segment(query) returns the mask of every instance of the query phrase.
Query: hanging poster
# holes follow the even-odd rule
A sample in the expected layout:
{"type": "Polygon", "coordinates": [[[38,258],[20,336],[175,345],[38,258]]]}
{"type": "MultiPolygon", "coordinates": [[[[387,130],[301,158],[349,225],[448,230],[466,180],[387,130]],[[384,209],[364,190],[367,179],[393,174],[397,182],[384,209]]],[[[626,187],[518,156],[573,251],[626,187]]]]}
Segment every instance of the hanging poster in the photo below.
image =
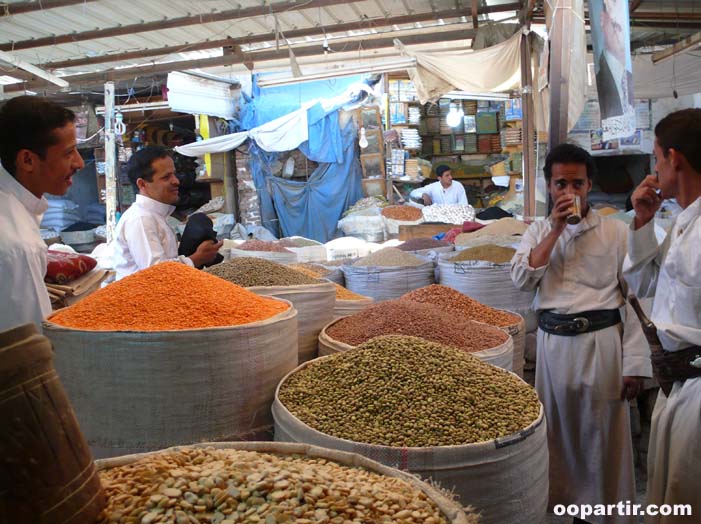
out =
{"type": "Polygon", "coordinates": [[[575,132],[584,132],[599,129],[601,128],[601,118],[598,101],[594,100],[588,100],[585,104],[579,119],[572,131],[575,132]]]}
{"type": "Polygon", "coordinates": [[[642,99],[635,102],[636,122],[636,128],[643,129],[650,129],[650,121],[651,117],[650,106],[650,99],[642,99]]]}
{"type": "Polygon", "coordinates": [[[634,104],[632,65],[630,53],[630,30],[628,4],[628,0],[589,0],[589,9],[591,21],[591,29],[597,88],[602,121],[603,141],[634,135],[636,127],[636,114],[634,104]]]}

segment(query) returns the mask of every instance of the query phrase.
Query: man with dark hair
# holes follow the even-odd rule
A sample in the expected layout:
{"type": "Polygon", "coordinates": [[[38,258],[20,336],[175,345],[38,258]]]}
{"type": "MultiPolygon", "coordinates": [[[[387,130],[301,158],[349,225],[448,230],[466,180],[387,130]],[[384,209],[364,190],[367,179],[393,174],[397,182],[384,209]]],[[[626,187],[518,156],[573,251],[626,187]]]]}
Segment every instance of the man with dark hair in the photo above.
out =
{"type": "Polygon", "coordinates": [[[464,187],[461,183],[453,183],[452,173],[448,165],[440,165],[434,170],[438,181],[428,185],[423,190],[422,197],[424,205],[428,206],[435,204],[455,204],[468,205],[466,194],[464,187]]]}
{"type": "Polygon", "coordinates": [[[636,189],[631,198],[635,214],[629,236],[629,249],[625,275],[632,289],[640,296],[654,296],[651,318],[665,352],[653,355],[653,364],[659,380],[673,384],[668,393],[659,391],[653,414],[648,457],[647,504],[691,505],[694,513],[684,516],[647,516],[646,524],[673,524],[699,522],[701,515],[701,267],[701,121],[701,109],[688,109],[669,114],[655,126],[654,150],[657,176],[649,175],[636,189]],[[654,216],[665,198],[675,198],[682,209],[662,245],[658,245],[654,232],[654,216]]]}
{"type": "Polygon", "coordinates": [[[64,195],[72,183],[72,176],[85,165],[78,151],[73,112],[43,98],[30,96],[20,96],[5,103],[0,110],[0,219],[0,332],[33,321],[40,329],[42,320],[51,312],[51,304],[44,282],[47,266],[47,247],[38,231],[41,219],[49,205],[43,194],[64,195]]]}
{"type": "MultiPolygon", "coordinates": [[[[532,224],[525,233],[511,264],[511,275],[516,288],[537,290],[533,306],[538,312],[536,387],[547,417],[550,464],[550,505],[612,504],[635,499],[634,471],[628,400],[635,398],[642,388],[642,378],[651,376],[649,359],[640,327],[635,316],[625,311],[626,288],[622,273],[627,243],[625,223],[602,217],[589,206],[587,199],[595,172],[595,165],[589,153],[575,145],[561,144],[549,152],[544,169],[549,193],[555,203],[550,217],[532,224]],[[575,224],[568,223],[578,197],[581,221],[575,224]]],[[[605,519],[606,523],[631,522],[623,516],[605,519]]],[[[589,517],[590,522],[605,522],[595,517],[589,517]]]]}
{"type": "Polygon", "coordinates": [[[114,265],[116,272],[116,278],[120,279],[133,273],[164,261],[178,261],[193,267],[200,267],[214,260],[222,243],[209,240],[203,241],[189,257],[179,256],[176,236],[165,219],[174,211],[178,198],[179,182],[175,172],[174,162],[164,148],[152,146],[136,152],[131,158],[128,165],[128,177],[138,190],[135,203],[122,216],[115,231],[114,248],[114,265]]]}

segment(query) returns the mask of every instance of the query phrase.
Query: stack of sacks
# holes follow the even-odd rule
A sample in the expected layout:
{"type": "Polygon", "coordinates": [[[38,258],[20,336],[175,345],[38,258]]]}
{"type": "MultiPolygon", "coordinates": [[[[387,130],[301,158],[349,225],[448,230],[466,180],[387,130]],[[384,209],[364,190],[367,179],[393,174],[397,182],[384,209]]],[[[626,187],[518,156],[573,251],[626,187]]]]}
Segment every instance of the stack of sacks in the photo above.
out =
{"type": "Polygon", "coordinates": [[[49,207],[42,219],[41,228],[57,231],[61,231],[80,221],[81,217],[78,211],[78,204],[70,200],[57,197],[47,196],[49,207]]]}

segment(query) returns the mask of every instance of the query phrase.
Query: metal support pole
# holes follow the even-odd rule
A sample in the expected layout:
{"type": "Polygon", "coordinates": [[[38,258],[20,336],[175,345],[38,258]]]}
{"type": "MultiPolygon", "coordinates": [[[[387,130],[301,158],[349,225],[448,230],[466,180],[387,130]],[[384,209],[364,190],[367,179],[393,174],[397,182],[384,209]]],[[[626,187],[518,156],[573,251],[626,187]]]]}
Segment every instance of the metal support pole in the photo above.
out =
{"type": "Polygon", "coordinates": [[[536,167],[533,157],[535,153],[535,135],[533,93],[532,62],[531,57],[530,34],[524,34],[521,40],[521,60],[522,110],[523,115],[522,126],[522,134],[523,162],[522,169],[524,180],[524,216],[533,217],[536,213],[536,167]]]}
{"type": "Polygon", "coordinates": [[[568,125],[570,58],[570,47],[567,42],[571,34],[572,0],[562,0],[553,14],[553,19],[551,27],[550,50],[550,73],[549,77],[550,95],[549,130],[548,142],[549,150],[567,139],[568,125]]]}
{"type": "Polygon", "coordinates": [[[106,236],[107,242],[111,242],[114,237],[114,233],[116,226],[117,192],[116,171],[117,163],[114,124],[114,82],[106,82],[104,88],[105,110],[104,118],[105,124],[104,128],[105,134],[105,167],[106,189],[106,236]]]}

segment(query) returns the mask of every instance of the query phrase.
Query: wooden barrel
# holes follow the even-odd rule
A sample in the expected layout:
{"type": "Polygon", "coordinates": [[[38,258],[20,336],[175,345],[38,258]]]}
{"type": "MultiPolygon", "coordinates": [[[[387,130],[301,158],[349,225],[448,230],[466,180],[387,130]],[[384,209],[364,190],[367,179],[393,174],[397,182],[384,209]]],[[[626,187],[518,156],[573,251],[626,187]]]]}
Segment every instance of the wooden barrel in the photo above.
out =
{"type": "Polygon", "coordinates": [[[0,524],[80,524],[94,522],[105,504],[105,497],[87,444],[80,430],[73,410],[53,365],[52,346],[46,337],[39,335],[34,323],[0,333],[0,418],[3,422],[0,426],[0,524]]]}

